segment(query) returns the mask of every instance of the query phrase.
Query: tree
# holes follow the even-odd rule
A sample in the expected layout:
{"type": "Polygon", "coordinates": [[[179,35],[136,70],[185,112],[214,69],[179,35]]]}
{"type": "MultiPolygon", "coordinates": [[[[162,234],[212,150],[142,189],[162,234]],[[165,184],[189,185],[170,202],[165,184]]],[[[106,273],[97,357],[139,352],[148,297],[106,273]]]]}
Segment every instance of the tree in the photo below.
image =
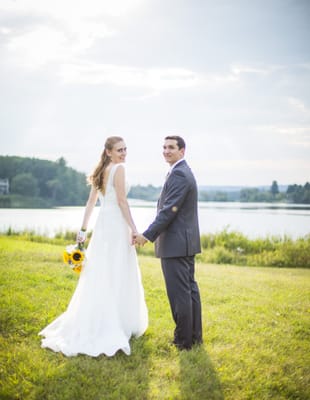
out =
{"type": "Polygon", "coordinates": [[[303,197],[302,202],[306,204],[310,204],[310,184],[309,182],[305,182],[307,183],[305,184],[303,189],[304,189],[303,197]]]}
{"type": "Polygon", "coordinates": [[[61,182],[57,179],[53,179],[46,182],[46,186],[50,189],[51,193],[51,197],[54,202],[57,198],[57,194],[62,188],[61,182]]]}
{"type": "Polygon", "coordinates": [[[306,204],[310,204],[310,186],[309,182],[306,182],[305,186],[293,184],[295,185],[289,185],[286,192],[288,201],[295,203],[306,204]]]}
{"type": "Polygon", "coordinates": [[[259,195],[259,190],[256,188],[245,188],[240,190],[240,201],[243,202],[253,202],[258,201],[259,195]]]}
{"type": "Polygon", "coordinates": [[[274,198],[277,194],[279,194],[279,190],[278,186],[277,181],[274,180],[272,183],[270,190],[274,198]]]}
{"type": "Polygon", "coordinates": [[[11,193],[20,194],[20,195],[29,196],[33,196],[33,197],[37,196],[39,190],[38,187],[38,183],[37,179],[33,177],[31,173],[22,173],[17,175],[12,179],[11,184],[11,193]]]}
{"type": "Polygon", "coordinates": [[[65,159],[63,158],[65,157],[59,157],[61,158],[57,159],[56,163],[61,167],[63,168],[66,167],[67,163],[65,159]]]}

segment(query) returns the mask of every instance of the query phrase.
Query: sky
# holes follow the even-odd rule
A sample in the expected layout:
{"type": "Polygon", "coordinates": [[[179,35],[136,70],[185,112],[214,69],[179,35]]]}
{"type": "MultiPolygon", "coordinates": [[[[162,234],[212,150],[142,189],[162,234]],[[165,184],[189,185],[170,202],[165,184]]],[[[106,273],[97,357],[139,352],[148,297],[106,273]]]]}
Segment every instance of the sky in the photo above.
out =
{"type": "Polygon", "coordinates": [[[163,137],[173,134],[181,135],[186,140],[186,157],[200,185],[230,185],[247,186],[270,185],[274,179],[280,184],[303,184],[310,179],[310,0],[0,0],[0,154],[56,160],[64,156],[68,166],[89,174],[96,165],[108,136],[116,135],[124,137],[127,147],[127,176],[130,183],[161,185],[168,168],[162,156],[163,137]]]}

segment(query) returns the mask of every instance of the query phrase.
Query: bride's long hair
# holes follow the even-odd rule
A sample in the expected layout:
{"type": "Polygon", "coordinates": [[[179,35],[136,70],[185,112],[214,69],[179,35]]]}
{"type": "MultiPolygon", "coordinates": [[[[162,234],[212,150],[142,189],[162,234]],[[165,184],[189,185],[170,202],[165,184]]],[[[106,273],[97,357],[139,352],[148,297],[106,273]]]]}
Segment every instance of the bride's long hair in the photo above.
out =
{"type": "Polygon", "coordinates": [[[116,143],[123,141],[123,138],[118,136],[111,136],[106,139],[105,146],[98,164],[91,175],[88,178],[88,183],[89,183],[94,186],[97,190],[99,190],[104,193],[105,192],[104,181],[104,176],[105,170],[110,163],[111,162],[111,158],[107,155],[107,150],[111,151],[116,143]]]}

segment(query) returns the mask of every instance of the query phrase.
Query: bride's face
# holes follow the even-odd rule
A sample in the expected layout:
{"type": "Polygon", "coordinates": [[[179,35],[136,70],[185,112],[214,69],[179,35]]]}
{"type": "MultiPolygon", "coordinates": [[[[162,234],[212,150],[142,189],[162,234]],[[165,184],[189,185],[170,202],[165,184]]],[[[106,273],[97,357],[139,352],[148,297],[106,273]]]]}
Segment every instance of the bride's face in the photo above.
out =
{"type": "Polygon", "coordinates": [[[126,157],[127,153],[127,149],[124,141],[120,141],[113,146],[112,150],[108,152],[108,154],[110,157],[112,162],[115,163],[120,163],[125,162],[126,157]]]}

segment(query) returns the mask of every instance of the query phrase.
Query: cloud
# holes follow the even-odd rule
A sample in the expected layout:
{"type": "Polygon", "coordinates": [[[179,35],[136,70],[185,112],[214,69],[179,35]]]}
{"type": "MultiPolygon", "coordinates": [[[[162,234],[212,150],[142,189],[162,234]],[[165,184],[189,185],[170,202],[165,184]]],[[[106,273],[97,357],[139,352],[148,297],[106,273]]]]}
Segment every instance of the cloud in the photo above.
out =
{"type": "Polygon", "coordinates": [[[123,66],[104,64],[103,65],[92,63],[81,63],[77,64],[68,64],[64,65],[61,74],[64,83],[100,84],[111,84],[119,86],[129,86],[150,88],[156,90],[191,87],[199,84],[200,78],[192,71],[180,68],[174,68],[158,69],[154,68],[148,69],[139,68],[128,66],[123,66]]]}
{"type": "Polygon", "coordinates": [[[39,15],[48,15],[61,20],[65,21],[69,24],[73,20],[105,15],[110,16],[119,17],[129,12],[132,8],[136,7],[142,3],[142,0],[89,0],[86,2],[82,0],[46,0],[42,1],[38,0],[25,0],[21,1],[3,0],[1,2],[1,9],[4,11],[24,14],[27,13],[33,13],[39,15]]]}
{"type": "MultiPolygon", "coordinates": [[[[244,158],[242,159],[236,159],[230,160],[224,159],[220,159],[209,161],[207,161],[207,165],[213,168],[217,168],[226,170],[227,168],[248,169],[248,168],[253,169],[259,169],[276,170],[283,169],[284,165],[286,170],[287,164],[281,164],[277,158],[277,160],[265,158],[255,159],[248,159],[244,158]]],[[[290,161],[300,168],[304,168],[309,167],[310,161],[297,159],[291,159],[290,161]]],[[[284,163],[287,159],[283,160],[284,163]]]]}
{"type": "Polygon", "coordinates": [[[7,20],[2,20],[0,34],[5,37],[5,46],[8,52],[8,57],[22,66],[35,69],[43,66],[51,62],[67,63],[78,57],[82,57],[85,51],[93,46],[96,40],[113,36],[118,32],[112,25],[114,18],[121,18],[140,4],[142,0],[91,0],[86,2],[70,0],[46,0],[41,2],[36,0],[11,1],[3,0],[0,6],[0,11],[4,12],[7,20]],[[8,25],[11,20],[11,26],[8,25]]]}
{"type": "Polygon", "coordinates": [[[261,135],[268,137],[277,143],[277,140],[283,144],[285,142],[289,146],[306,147],[310,147],[310,125],[294,125],[294,126],[286,124],[282,126],[280,125],[267,125],[257,126],[253,129],[261,135]]]}
{"type": "Polygon", "coordinates": [[[200,185],[220,185],[232,183],[235,185],[248,185],[250,186],[265,185],[275,180],[282,184],[290,184],[294,183],[303,184],[310,179],[300,172],[305,171],[310,169],[310,161],[293,158],[289,159],[285,157],[281,159],[272,159],[268,158],[254,159],[239,159],[229,160],[225,159],[207,160],[203,163],[195,161],[191,163],[193,169],[200,185]]]}
{"type": "Polygon", "coordinates": [[[37,68],[50,62],[63,57],[66,56],[67,52],[66,40],[65,35],[61,32],[56,31],[47,27],[39,27],[21,36],[14,37],[8,44],[8,49],[11,54],[17,58],[17,62],[23,63],[23,66],[37,68]]]}
{"type": "Polygon", "coordinates": [[[239,75],[249,73],[261,75],[266,75],[270,73],[271,72],[271,68],[263,67],[257,67],[241,65],[232,65],[231,69],[233,74],[239,76],[239,75]]]}
{"type": "Polygon", "coordinates": [[[279,128],[275,129],[275,132],[281,135],[284,135],[287,141],[287,144],[290,145],[303,148],[310,148],[310,126],[306,126],[308,127],[287,127],[279,128]]]}
{"type": "Polygon", "coordinates": [[[310,109],[306,107],[305,102],[300,99],[292,97],[289,97],[288,100],[288,102],[292,107],[294,109],[297,111],[299,111],[304,114],[308,115],[310,118],[310,109]]]}

